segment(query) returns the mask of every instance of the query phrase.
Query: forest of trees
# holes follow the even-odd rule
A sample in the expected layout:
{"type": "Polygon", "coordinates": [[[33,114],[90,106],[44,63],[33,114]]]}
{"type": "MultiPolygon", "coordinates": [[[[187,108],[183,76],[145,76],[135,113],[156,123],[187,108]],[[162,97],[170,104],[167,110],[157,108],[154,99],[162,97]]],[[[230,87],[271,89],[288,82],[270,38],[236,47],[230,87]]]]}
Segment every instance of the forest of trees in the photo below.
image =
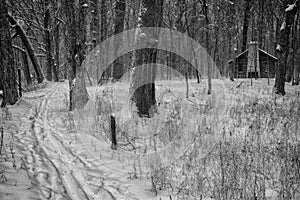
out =
{"type": "MultiPolygon", "coordinates": [[[[300,16],[298,0],[284,0],[280,1],[266,0],[130,0],[9,0],[0,0],[0,22],[1,26],[0,61],[0,86],[4,96],[3,107],[6,103],[13,104],[19,99],[17,69],[21,68],[23,87],[27,87],[33,84],[42,83],[45,79],[49,81],[59,81],[63,79],[69,79],[70,88],[75,80],[75,87],[70,96],[70,110],[81,107],[88,101],[85,78],[85,70],[81,65],[88,53],[104,40],[123,31],[139,27],[164,27],[184,33],[198,42],[205,47],[219,69],[222,76],[228,77],[229,73],[228,62],[235,55],[244,51],[250,41],[258,41],[259,47],[278,57],[278,62],[275,87],[277,94],[285,95],[284,83],[292,81],[293,85],[299,85],[300,45],[300,16]]],[[[155,62],[161,54],[165,54],[169,52],[160,52],[154,48],[139,51],[123,56],[115,61],[111,67],[106,70],[104,75],[118,81],[123,73],[133,65],[137,64],[155,62]]],[[[155,103],[154,84],[149,84],[138,89],[132,98],[137,104],[141,115],[149,115],[148,110],[155,103]]],[[[184,71],[182,58],[171,53],[167,64],[179,71],[184,71]]],[[[119,44],[123,41],[114,41],[119,44]]]]}

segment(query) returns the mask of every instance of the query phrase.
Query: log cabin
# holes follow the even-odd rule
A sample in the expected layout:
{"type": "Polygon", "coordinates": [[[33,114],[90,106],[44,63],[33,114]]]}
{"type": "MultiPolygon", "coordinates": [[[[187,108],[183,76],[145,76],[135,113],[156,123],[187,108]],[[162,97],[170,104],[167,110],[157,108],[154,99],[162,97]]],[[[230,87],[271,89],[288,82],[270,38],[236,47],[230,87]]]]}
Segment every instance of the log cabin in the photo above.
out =
{"type": "Polygon", "coordinates": [[[258,47],[258,43],[256,42],[250,42],[249,47],[248,49],[236,56],[234,60],[233,59],[228,62],[231,73],[234,77],[235,78],[275,78],[276,67],[277,63],[277,58],[274,56],[259,48],[258,47]]]}

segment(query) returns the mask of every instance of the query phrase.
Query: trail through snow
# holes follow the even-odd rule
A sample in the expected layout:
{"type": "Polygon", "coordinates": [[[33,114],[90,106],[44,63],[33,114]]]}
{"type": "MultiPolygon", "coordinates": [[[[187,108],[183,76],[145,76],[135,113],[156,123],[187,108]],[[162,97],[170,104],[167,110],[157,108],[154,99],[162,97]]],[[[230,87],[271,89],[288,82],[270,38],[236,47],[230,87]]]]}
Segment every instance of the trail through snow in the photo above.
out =
{"type": "Polygon", "coordinates": [[[107,171],[101,162],[88,153],[85,146],[78,138],[72,118],[72,114],[69,113],[64,102],[68,89],[66,83],[50,83],[48,87],[44,89],[38,94],[26,94],[24,99],[32,105],[27,116],[23,118],[18,132],[15,136],[21,147],[21,151],[30,175],[33,185],[37,187],[40,191],[41,199],[72,199],[76,200],[87,199],[107,200],[122,199],[137,199],[134,195],[130,193],[127,187],[120,182],[127,179],[127,174],[120,174],[120,177],[111,171],[107,171]]]}

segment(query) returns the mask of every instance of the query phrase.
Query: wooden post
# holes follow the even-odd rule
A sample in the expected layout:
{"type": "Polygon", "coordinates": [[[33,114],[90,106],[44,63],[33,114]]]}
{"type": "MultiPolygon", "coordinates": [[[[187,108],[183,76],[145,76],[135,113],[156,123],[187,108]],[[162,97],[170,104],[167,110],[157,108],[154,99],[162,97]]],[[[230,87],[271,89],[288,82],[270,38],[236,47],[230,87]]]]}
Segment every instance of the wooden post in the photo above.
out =
{"type": "Polygon", "coordinates": [[[22,97],[22,89],[21,76],[21,70],[22,69],[18,68],[18,80],[19,84],[18,82],[19,92],[19,96],[22,97]]]}
{"type": "Polygon", "coordinates": [[[111,148],[113,150],[117,150],[117,146],[116,131],[116,125],[115,116],[113,115],[111,115],[111,139],[112,143],[111,148]]]}
{"type": "Polygon", "coordinates": [[[186,90],[186,98],[190,97],[189,96],[189,87],[188,78],[188,74],[186,71],[185,76],[187,89],[186,90]]]}
{"type": "Polygon", "coordinates": [[[269,58],[267,54],[267,58],[268,72],[268,85],[270,85],[270,71],[269,62],[269,58]]]}
{"type": "Polygon", "coordinates": [[[1,141],[0,148],[0,156],[2,154],[3,140],[4,140],[3,136],[4,138],[4,134],[3,127],[0,127],[1,140],[0,143],[1,141]]]}

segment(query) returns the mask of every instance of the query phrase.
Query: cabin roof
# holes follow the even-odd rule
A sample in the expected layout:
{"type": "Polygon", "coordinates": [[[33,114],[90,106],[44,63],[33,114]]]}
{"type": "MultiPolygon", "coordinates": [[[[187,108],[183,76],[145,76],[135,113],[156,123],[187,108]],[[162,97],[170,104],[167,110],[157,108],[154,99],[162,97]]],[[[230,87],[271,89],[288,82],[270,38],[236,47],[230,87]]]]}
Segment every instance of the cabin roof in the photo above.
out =
{"type": "MultiPolygon", "coordinates": [[[[265,54],[275,60],[278,60],[276,57],[263,50],[259,48],[258,47],[258,51],[259,51],[265,54]]],[[[247,53],[249,50],[248,48],[247,50],[246,50],[243,52],[237,55],[235,58],[236,59],[247,53]]],[[[232,59],[227,62],[230,63],[234,60],[232,59]]]]}

